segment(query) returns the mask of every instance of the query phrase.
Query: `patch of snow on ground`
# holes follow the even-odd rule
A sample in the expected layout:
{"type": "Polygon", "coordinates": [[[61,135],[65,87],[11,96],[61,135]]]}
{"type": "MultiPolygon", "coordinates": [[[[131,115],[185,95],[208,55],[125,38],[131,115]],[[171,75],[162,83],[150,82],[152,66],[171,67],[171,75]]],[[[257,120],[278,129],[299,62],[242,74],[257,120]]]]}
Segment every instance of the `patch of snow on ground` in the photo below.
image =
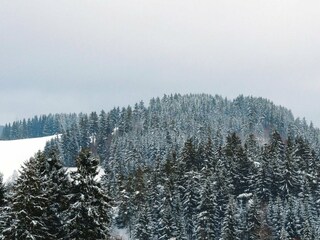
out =
{"type": "Polygon", "coordinates": [[[33,157],[36,152],[44,149],[46,142],[57,136],[47,136],[49,137],[33,138],[17,140],[0,140],[0,171],[3,175],[4,182],[10,179],[11,176],[17,174],[17,172],[20,168],[23,163],[33,157]]]}
{"type": "Polygon", "coordinates": [[[121,229],[117,228],[113,228],[111,232],[111,237],[112,235],[113,239],[118,240],[131,240],[131,239],[128,232],[126,228],[121,229]]]}

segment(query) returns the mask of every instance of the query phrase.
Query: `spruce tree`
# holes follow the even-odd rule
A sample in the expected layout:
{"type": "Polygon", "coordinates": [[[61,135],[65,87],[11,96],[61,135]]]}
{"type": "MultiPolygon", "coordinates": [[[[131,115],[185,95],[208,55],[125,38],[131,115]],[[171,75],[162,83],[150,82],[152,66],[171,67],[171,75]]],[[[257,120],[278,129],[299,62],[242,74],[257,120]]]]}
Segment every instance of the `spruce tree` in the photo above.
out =
{"type": "Polygon", "coordinates": [[[282,191],[281,191],[284,181],[283,173],[285,172],[285,153],[284,144],[279,133],[276,131],[274,131],[270,140],[270,142],[268,148],[268,159],[270,168],[269,175],[270,173],[271,192],[272,196],[274,196],[281,195],[282,191]]]}
{"type": "Polygon", "coordinates": [[[230,168],[232,181],[234,188],[234,193],[236,196],[243,193],[249,193],[252,189],[252,183],[251,179],[253,171],[254,166],[249,160],[241,144],[241,139],[234,133],[227,137],[227,142],[225,148],[225,153],[227,161],[230,162],[230,168]]]}
{"type": "Polygon", "coordinates": [[[284,227],[290,238],[297,238],[298,236],[298,231],[297,231],[296,218],[295,213],[293,207],[293,199],[290,198],[289,200],[285,202],[286,208],[285,207],[285,212],[284,227]]]}
{"type": "Polygon", "coordinates": [[[3,176],[1,172],[0,175],[0,207],[3,207],[5,202],[5,191],[6,193],[5,188],[3,181],[3,176]]]}
{"type": "Polygon", "coordinates": [[[259,208],[258,201],[256,195],[253,195],[253,198],[249,200],[248,207],[247,222],[247,226],[248,240],[255,240],[259,238],[258,233],[261,225],[260,220],[260,218],[258,212],[259,208]]]}
{"type": "Polygon", "coordinates": [[[65,230],[64,228],[66,215],[65,212],[69,207],[70,182],[67,175],[66,171],[55,152],[51,152],[47,158],[45,155],[40,156],[43,158],[43,166],[40,168],[41,172],[41,177],[46,197],[47,195],[48,203],[46,213],[45,222],[48,227],[48,232],[56,239],[60,239],[64,238],[65,234],[65,230]]]}
{"type": "Polygon", "coordinates": [[[143,240],[147,240],[152,239],[152,234],[150,228],[150,222],[149,215],[148,217],[149,212],[148,208],[146,206],[142,206],[140,211],[136,214],[138,214],[135,226],[134,234],[133,234],[135,239],[143,240]]]}
{"type": "Polygon", "coordinates": [[[39,152],[36,156],[25,163],[14,186],[12,198],[10,199],[11,203],[11,211],[10,215],[11,221],[11,226],[3,231],[4,239],[55,239],[49,232],[48,226],[46,224],[46,212],[48,208],[48,203],[49,201],[45,192],[41,176],[41,161],[43,160],[39,152]]]}
{"type": "MultiPolygon", "coordinates": [[[[0,172],[0,235],[6,226],[6,217],[8,216],[5,216],[6,211],[5,206],[5,194],[6,192],[5,187],[3,183],[3,176],[0,172]]],[[[0,237],[1,239],[1,234],[0,237]]]]}
{"type": "Polygon", "coordinates": [[[293,140],[289,137],[287,141],[287,146],[285,154],[284,167],[284,172],[282,172],[282,180],[280,184],[280,192],[283,199],[288,199],[290,195],[296,195],[298,194],[299,186],[299,181],[297,172],[296,167],[295,156],[296,150],[293,144],[293,140]]]}
{"type": "Polygon", "coordinates": [[[226,210],[224,219],[223,219],[221,236],[220,240],[236,240],[237,238],[236,232],[237,230],[236,226],[235,213],[235,206],[234,201],[231,197],[226,210]]]}
{"type": "Polygon", "coordinates": [[[111,200],[104,190],[99,182],[95,179],[98,173],[98,167],[99,163],[97,159],[92,157],[89,150],[82,150],[77,159],[77,171],[71,174],[72,182],[72,193],[70,194],[71,202],[69,209],[67,209],[67,215],[66,229],[67,233],[66,235],[68,239],[109,239],[110,225],[111,222],[110,215],[111,200]]]}
{"type": "Polygon", "coordinates": [[[175,216],[172,214],[177,213],[175,208],[174,195],[174,190],[172,184],[169,179],[166,179],[163,187],[163,191],[159,191],[158,202],[158,218],[157,224],[158,226],[156,228],[159,239],[169,239],[175,237],[177,232],[177,228],[175,216]]]}
{"type": "Polygon", "coordinates": [[[182,149],[180,162],[182,166],[183,171],[187,172],[189,171],[193,171],[197,170],[198,166],[196,165],[198,164],[197,161],[196,153],[193,142],[192,138],[190,138],[184,143],[184,147],[182,149]]]}
{"type": "Polygon", "coordinates": [[[212,187],[209,181],[208,182],[207,180],[202,188],[201,195],[201,199],[199,207],[199,212],[197,217],[196,230],[196,239],[207,240],[213,239],[215,238],[214,225],[214,210],[215,208],[213,200],[214,198],[212,190],[212,187]]]}
{"type": "Polygon", "coordinates": [[[196,220],[198,212],[199,200],[200,196],[199,189],[199,176],[197,173],[190,171],[192,172],[185,173],[184,179],[185,183],[182,187],[181,185],[182,199],[182,203],[183,211],[185,219],[185,227],[188,238],[189,239],[195,239],[195,230],[196,220]]]}

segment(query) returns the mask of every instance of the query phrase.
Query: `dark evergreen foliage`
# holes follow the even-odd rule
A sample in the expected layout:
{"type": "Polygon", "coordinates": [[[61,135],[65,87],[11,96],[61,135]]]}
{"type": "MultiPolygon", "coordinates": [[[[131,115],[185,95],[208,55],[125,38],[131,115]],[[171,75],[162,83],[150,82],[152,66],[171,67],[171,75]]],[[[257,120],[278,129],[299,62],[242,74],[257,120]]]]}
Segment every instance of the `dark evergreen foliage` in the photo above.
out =
{"type": "Polygon", "coordinates": [[[97,174],[97,168],[98,162],[90,157],[89,152],[83,151],[78,158],[78,170],[72,174],[73,181],[71,183],[65,169],[59,161],[55,152],[50,152],[47,157],[46,154],[39,152],[35,156],[25,163],[16,182],[13,187],[12,192],[6,198],[6,204],[0,208],[2,212],[0,219],[1,234],[0,239],[44,239],[48,240],[53,239],[109,239],[110,229],[109,230],[110,218],[110,199],[100,185],[94,178],[97,174]]]}
{"type": "MultiPolygon", "coordinates": [[[[48,143],[44,154],[37,157],[39,163],[25,167],[14,189],[12,197],[8,198],[12,226],[3,231],[4,236],[20,232],[19,227],[29,224],[22,221],[25,206],[18,208],[23,195],[47,200],[37,204],[42,207],[40,212],[33,211],[29,218],[33,217],[39,223],[32,234],[48,234],[47,239],[53,238],[60,239],[63,235],[70,239],[108,239],[111,225],[120,228],[126,228],[133,239],[181,239],[185,240],[204,239],[216,240],[225,239],[316,239],[319,235],[320,177],[320,131],[304,120],[294,119],[290,111],[282,107],[277,107],[266,99],[240,96],[232,101],[216,96],[204,95],[183,95],[177,94],[151,99],[148,107],[141,102],[133,107],[115,108],[109,112],[56,116],[57,122],[48,117],[35,118],[35,122],[46,122],[46,128],[38,128],[39,134],[51,133],[57,124],[60,137],[48,143]],[[67,166],[77,166],[77,171],[71,174],[71,184],[67,179],[59,159],[67,166]],[[95,180],[99,160],[105,173],[100,183],[95,180]],[[114,198],[114,219],[110,215],[110,199],[105,190],[114,198]],[[27,194],[23,190],[28,178],[34,189],[27,194]]],[[[9,124],[2,133],[4,138],[27,136],[29,120],[9,124]]]]}
{"type": "Polygon", "coordinates": [[[102,188],[100,183],[94,180],[98,173],[97,168],[99,163],[96,158],[91,157],[91,153],[87,150],[82,150],[77,160],[77,171],[72,173],[71,172],[72,182],[72,186],[70,196],[70,206],[67,210],[66,228],[66,232],[67,239],[109,239],[110,230],[109,225],[111,221],[110,216],[111,200],[102,188]]]}
{"type": "Polygon", "coordinates": [[[3,181],[3,176],[0,172],[0,207],[3,207],[5,203],[5,191],[6,193],[5,187],[3,181]]]}
{"type": "Polygon", "coordinates": [[[41,176],[41,167],[43,159],[39,152],[35,157],[26,162],[21,171],[14,188],[14,192],[11,198],[11,209],[10,216],[11,222],[9,227],[3,231],[4,239],[54,239],[52,235],[48,232],[48,227],[45,223],[46,217],[46,210],[48,207],[48,197],[44,191],[41,176]]]}

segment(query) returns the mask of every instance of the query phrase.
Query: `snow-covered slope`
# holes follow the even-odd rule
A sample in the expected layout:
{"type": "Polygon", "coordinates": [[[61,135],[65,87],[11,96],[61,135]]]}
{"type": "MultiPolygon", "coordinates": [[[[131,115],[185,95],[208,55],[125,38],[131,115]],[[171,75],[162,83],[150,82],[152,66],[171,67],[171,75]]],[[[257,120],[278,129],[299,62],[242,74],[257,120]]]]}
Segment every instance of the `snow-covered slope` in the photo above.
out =
{"type": "Polygon", "coordinates": [[[37,138],[17,140],[5,141],[0,141],[0,171],[3,175],[4,181],[5,182],[17,171],[18,171],[22,164],[31,157],[39,150],[43,150],[47,141],[51,139],[56,136],[49,136],[47,137],[37,138]]]}

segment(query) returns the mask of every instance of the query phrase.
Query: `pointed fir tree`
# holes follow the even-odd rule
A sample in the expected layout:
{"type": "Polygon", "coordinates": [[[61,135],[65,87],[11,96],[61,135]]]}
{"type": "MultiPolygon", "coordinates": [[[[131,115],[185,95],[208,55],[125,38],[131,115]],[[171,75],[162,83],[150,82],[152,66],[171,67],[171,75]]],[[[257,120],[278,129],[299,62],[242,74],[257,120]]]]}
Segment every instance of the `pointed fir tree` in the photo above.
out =
{"type": "Polygon", "coordinates": [[[0,207],[3,207],[5,203],[5,191],[6,193],[5,187],[3,181],[3,175],[4,174],[0,173],[0,207]]]}
{"type": "Polygon", "coordinates": [[[89,148],[90,144],[89,126],[89,120],[87,115],[85,114],[81,114],[79,118],[79,143],[82,148],[89,148]]]}
{"type": "Polygon", "coordinates": [[[264,147],[262,151],[261,161],[258,167],[257,172],[257,178],[255,183],[255,187],[256,191],[258,197],[262,203],[267,203],[271,197],[272,195],[271,191],[272,183],[272,175],[273,173],[271,168],[269,164],[268,152],[264,147]]]}
{"type": "Polygon", "coordinates": [[[270,171],[269,171],[271,187],[271,193],[274,197],[281,194],[282,193],[281,188],[283,185],[284,180],[283,175],[285,171],[285,153],[284,144],[279,133],[276,131],[274,131],[270,140],[270,142],[268,148],[268,155],[267,155],[269,163],[270,171]]]}
{"type": "Polygon", "coordinates": [[[299,237],[296,223],[296,218],[294,210],[293,201],[293,200],[291,197],[289,200],[285,202],[285,206],[286,206],[285,210],[284,227],[290,238],[294,238],[292,239],[299,237]]]}
{"type": "Polygon", "coordinates": [[[212,187],[209,181],[206,181],[201,192],[201,198],[199,208],[199,212],[197,217],[196,230],[196,239],[203,240],[208,240],[213,239],[215,238],[214,225],[214,210],[215,208],[213,200],[214,198],[212,190],[212,187]]]}
{"type": "Polygon", "coordinates": [[[181,166],[182,168],[185,172],[198,170],[197,169],[198,165],[197,164],[197,160],[196,153],[193,142],[192,138],[190,138],[184,143],[184,147],[182,149],[180,162],[182,166],[181,166]]]}
{"type": "Polygon", "coordinates": [[[159,211],[159,215],[157,231],[158,238],[162,240],[169,239],[175,235],[176,229],[176,228],[173,216],[172,215],[172,208],[170,205],[170,199],[164,198],[163,201],[163,205],[161,205],[159,211]]]}
{"type": "Polygon", "coordinates": [[[77,126],[73,126],[73,130],[71,130],[67,129],[65,133],[63,133],[60,140],[61,152],[64,165],[68,166],[69,167],[74,167],[75,165],[75,160],[79,152],[80,147],[78,142],[77,135],[74,133],[77,132],[76,127],[77,126]]]}
{"type": "Polygon", "coordinates": [[[248,240],[254,240],[259,239],[259,235],[258,234],[261,226],[259,212],[258,214],[259,209],[258,200],[256,195],[253,195],[252,199],[249,200],[248,205],[247,224],[247,228],[248,240]]]}
{"type": "Polygon", "coordinates": [[[174,215],[172,214],[177,213],[176,205],[174,193],[174,186],[172,186],[172,183],[167,177],[164,181],[163,191],[159,192],[157,207],[158,205],[157,213],[158,211],[157,228],[156,226],[157,231],[157,235],[159,239],[169,239],[177,236],[177,223],[174,215]]]}
{"type": "Polygon", "coordinates": [[[222,225],[221,236],[220,240],[234,240],[238,239],[236,234],[237,232],[235,216],[235,206],[233,198],[230,198],[225,214],[222,225]]]}
{"type": "Polygon", "coordinates": [[[248,159],[252,162],[257,162],[259,159],[260,151],[260,147],[257,140],[255,135],[254,134],[250,134],[246,140],[244,145],[245,149],[248,159]]]}
{"type": "Polygon", "coordinates": [[[49,232],[46,223],[46,213],[49,201],[44,189],[40,171],[42,163],[40,162],[43,160],[39,152],[36,156],[25,163],[14,186],[11,202],[11,210],[10,217],[12,221],[11,226],[3,231],[4,239],[56,239],[49,232]]]}
{"type": "Polygon", "coordinates": [[[134,193],[133,186],[132,177],[130,176],[126,178],[125,178],[121,181],[121,185],[119,189],[118,204],[118,210],[119,208],[118,214],[116,218],[116,222],[118,227],[121,228],[127,227],[130,235],[131,237],[132,231],[134,228],[134,221],[133,223],[136,207],[138,206],[134,206],[133,202],[134,196],[133,198],[134,193]]]}
{"type": "Polygon", "coordinates": [[[97,139],[97,152],[99,156],[102,161],[103,162],[107,161],[109,157],[110,146],[111,140],[112,127],[110,125],[110,117],[102,110],[99,116],[98,128],[97,139]]]}
{"type": "Polygon", "coordinates": [[[67,215],[66,229],[67,233],[66,235],[68,239],[110,239],[110,224],[111,220],[110,215],[111,200],[107,194],[101,186],[101,184],[95,179],[98,173],[98,167],[99,163],[97,159],[92,157],[89,150],[82,150],[77,159],[77,171],[72,173],[71,172],[72,184],[72,193],[70,194],[71,202],[69,209],[67,209],[68,217],[67,215]]]}
{"type": "Polygon", "coordinates": [[[185,219],[185,227],[188,239],[195,239],[195,231],[196,219],[198,212],[199,200],[200,196],[199,189],[199,179],[200,179],[198,174],[192,171],[191,172],[185,173],[184,179],[185,183],[181,186],[182,199],[182,203],[183,211],[185,219]]]}
{"type": "Polygon", "coordinates": [[[66,215],[65,213],[69,206],[70,180],[69,182],[68,176],[65,169],[62,164],[58,158],[57,154],[53,151],[54,152],[49,153],[47,158],[44,154],[39,156],[39,157],[43,158],[42,164],[44,165],[40,168],[41,172],[42,185],[43,184],[48,201],[45,222],[48,227],[48,232],[56,239],[61,239],[65,237],[65,227],[64,229],[66,215]]]}
{"type": "Polygon", "coordinates": [[[143,240],[147,240],[152,239],[152,234],[150,228],[150,223],[148,213],[149,215],[149,211],[146,206],[142,206],[140,211],[136,214],[138,214],[136,222],[134,229],[134,234],[133,234],[135,239],[143,240]]]}
{"type": "Polygon", "coordinates": [[[299,181],[295,163],[295,152],[296,152],[292,138],[288,138],[287,143],[287,147],[285,153],[284,168],[282,174],[282,180],[280,184],[280,192],[282,199],[287,199],[292,195],[296,195],[298,194],[299,186],[299,181]]]}
{"type": "Polygon", "coordinates": [[[247,193],[251,192],[252,188],[252,181],[251,179],[253,171],[254,166],[249,160],[241,144],[241,139],[234,133],[227,137],[227,142],[225,148],[225,152],[226,158],[230,163],[230,168],[232,181],[234,188],[234,193],[236,196],[243,193],[247,193]]]}
{"type": "Polygon", "coordinates": [[[216,165],[218,160],[218,156],[217,155],[214,151],[213,142],[211,138],[212,137],[208,137],[208,139],[204,147],[204,164],[206,171],[209,174],[215,171],[216,165]]]}
{"type": "MultiPolygon", "coordinates": [[[[0,235],[6,226],[6,219],[4,218],[8,217],[4,215],[6,215],[5,202],[5,196],[6,192],[5,187],[3,183],[3,176],[1,172],[0,175],[0,235]]],[[[0,237],[1,239],[1,234],[0,237]]]]}

